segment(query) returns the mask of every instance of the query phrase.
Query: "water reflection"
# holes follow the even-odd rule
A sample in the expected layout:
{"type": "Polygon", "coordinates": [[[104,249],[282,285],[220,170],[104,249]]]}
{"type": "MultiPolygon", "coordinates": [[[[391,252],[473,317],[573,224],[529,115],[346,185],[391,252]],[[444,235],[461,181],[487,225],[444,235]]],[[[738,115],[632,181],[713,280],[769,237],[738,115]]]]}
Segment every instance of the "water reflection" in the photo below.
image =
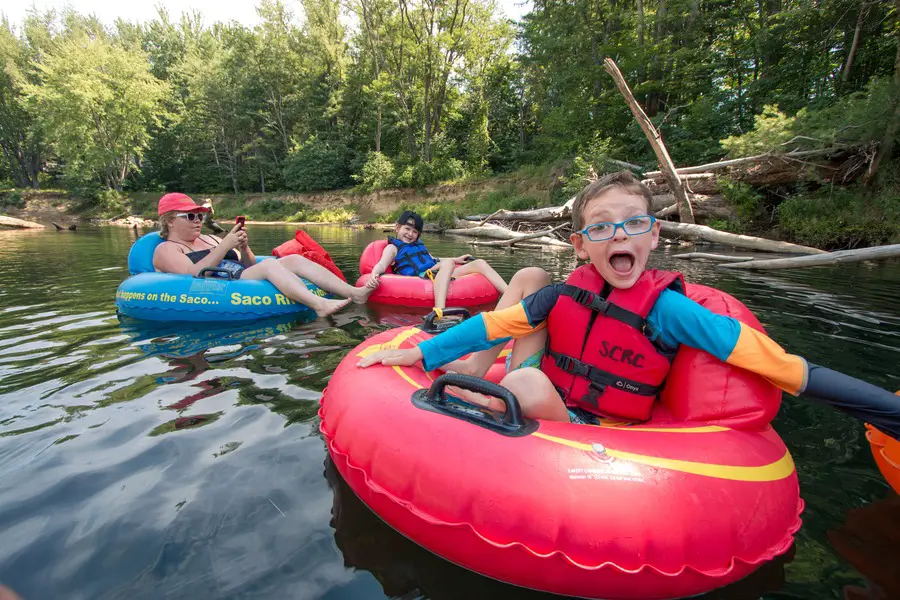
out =
{"type": "Polygon", "coordinates": [[[828,531],[828,538],[833,548],[865,577],[868,585],[864,587],[851,584],[843,586],[842,591],[844,600],[889,600],[900,598],[900,571],[897,567],[900,562],[900,497],[893,493],[889,497],[849,511],[844,524],[828,531]]]}

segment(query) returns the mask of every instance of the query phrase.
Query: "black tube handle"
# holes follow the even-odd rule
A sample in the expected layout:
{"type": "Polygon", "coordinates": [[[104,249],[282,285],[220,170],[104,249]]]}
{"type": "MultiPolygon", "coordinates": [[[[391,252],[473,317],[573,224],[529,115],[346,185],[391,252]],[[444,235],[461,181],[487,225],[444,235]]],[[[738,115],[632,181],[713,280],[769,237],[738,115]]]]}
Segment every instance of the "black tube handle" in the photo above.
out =
{"type": "Polygon", "coordinates": [[[201,278],[206,278],[208,274],[212,274],[212,276],[216,276],[220,274],[224,275],[224,278],[231,279],[232,277],[232,272],[226,269],[215,267],[210,268],[204,268],[200,270],[196,277],[201,278]]]}
{"type": "Polygon", "coordinates": [[[442,314],[443,318],[450,317],[463,317],[457,322],[453,322],[452,324],[446,323],[442,325],[436,325],[435,321],[437,314],[434,310],[423,318],[423,322],[422,331],[426,333],[440,333],[461,322],[471,317],[470,312],[464,308],[451,307],[443,309],[442,314]]]}
{"type": "Polygon", "coordinates": [[[514,428],[521,428],[525,426],[525,422],[520,404],[515,396],[509,389],[481,378],[461,374],[449,373],[437,378],[428,391],[427,400],[433,403],[446,403],[444,395],[446,386],[450,385],[471,391],[495,397],[504,402],[506,409],[504,416],[504,421],[514,428]]]}

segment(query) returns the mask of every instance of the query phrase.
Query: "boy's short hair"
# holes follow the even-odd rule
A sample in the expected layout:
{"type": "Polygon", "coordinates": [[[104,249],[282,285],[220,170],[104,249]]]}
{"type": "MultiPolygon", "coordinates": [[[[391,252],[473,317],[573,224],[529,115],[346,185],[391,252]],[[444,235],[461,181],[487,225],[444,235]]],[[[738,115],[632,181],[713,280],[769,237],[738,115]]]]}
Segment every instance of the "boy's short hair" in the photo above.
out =
{"type": "Polygon", "coordinates": [[[409,221],[413,221],[415,229],[421,234],[424,225],[422,216],[410,210],[405,210],[400,216],[397,221],[397,225],[410,225],[409,221]]]}
{"type": "Polygon", "coordinates": [[[614,173],[608,174],[588,184],[578,195],[573,203],[572,214],[572,223],[574,231],[580,231],[585,227],[583,211],[589,202],[612,188],[619,188],[628,193],[642,197],[646,200],[648,214],[652,206],[652,191],[629,171],[621,171],[614,173]]]}

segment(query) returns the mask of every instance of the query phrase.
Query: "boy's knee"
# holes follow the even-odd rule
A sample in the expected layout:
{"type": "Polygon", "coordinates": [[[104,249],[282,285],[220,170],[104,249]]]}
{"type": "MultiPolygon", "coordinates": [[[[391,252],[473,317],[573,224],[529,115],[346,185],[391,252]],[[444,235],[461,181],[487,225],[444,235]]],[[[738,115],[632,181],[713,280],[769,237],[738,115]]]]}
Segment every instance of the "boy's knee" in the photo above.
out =
{"type": "Polygon", "coordinates": [[[501,381],[501,385],[509,390],[518,397],[523,392],[527,394],[537,391],[543,386],[552,385],[546,375],[540,369],[532,367],[525,367],[515,370],[507,374],[501,381]]]}
{"type": "Polygon", "coordinates": [[[513,276],[513,280],[517,280],[521,283],[526,283],[542,287],[550,284],[550,278],[546,271],[539,267],[528,267],[521,269],[513,276]]]}

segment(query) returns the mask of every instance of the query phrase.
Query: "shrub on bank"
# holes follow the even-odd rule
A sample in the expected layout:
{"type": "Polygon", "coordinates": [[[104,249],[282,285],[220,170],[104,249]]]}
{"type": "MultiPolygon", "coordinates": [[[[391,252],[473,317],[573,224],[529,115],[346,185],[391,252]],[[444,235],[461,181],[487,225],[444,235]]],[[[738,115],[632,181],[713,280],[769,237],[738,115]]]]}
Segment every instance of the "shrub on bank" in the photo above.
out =
{"type": "Polygon", "coordinates": [[[321,209],[313,209],[307,206],[300,204],[301,209],[285,219],[290,222],[342,223],[346,223],[357,215],[357,207],[353,206],[321,209]]]}
{"type": "Polygon", "coordinates": [[[352,185],[350,166],[350,152],[346,145],[340,142],[326,142],[314,137],[293,149],[286,158],[283,174],[286,185],[294,191],[304,192],[344,188],[352,185]]]}
{"type": "Polygon", "coordinates": [[[6,191],[0,192],[0,210],[5,210],[10,208],[21,209],[25,208],[26,202],[20,191],[13,189],[6,191]]]}
{"type": "Polygon", "coordinates": [[[527,210],[548,205],[548,199],[530,195],[523,195],[517,192],[514,186],[507,186],[500,189],[488,192],[473,192],[457,203],[445,201],[438,201],[414,203],[403,203],[390,213],[377,215],[377,221],[394,222],[404,210],[413,210],[421,215],[426,223],[432,224],[440,227],[449,228],[454,226],[457,218],[477,214],[489,214],[499,209],[516,210],[527,210]]]}
{"type": "Polygon", "coordinates": [[[886,188],[872,196],[862,187],[850,189],[830,188],[789,198],[778,207],[779,227],[792,241],[824,249],[844,249],[900,242],[900,194],[896,188],[886,188]]]}

